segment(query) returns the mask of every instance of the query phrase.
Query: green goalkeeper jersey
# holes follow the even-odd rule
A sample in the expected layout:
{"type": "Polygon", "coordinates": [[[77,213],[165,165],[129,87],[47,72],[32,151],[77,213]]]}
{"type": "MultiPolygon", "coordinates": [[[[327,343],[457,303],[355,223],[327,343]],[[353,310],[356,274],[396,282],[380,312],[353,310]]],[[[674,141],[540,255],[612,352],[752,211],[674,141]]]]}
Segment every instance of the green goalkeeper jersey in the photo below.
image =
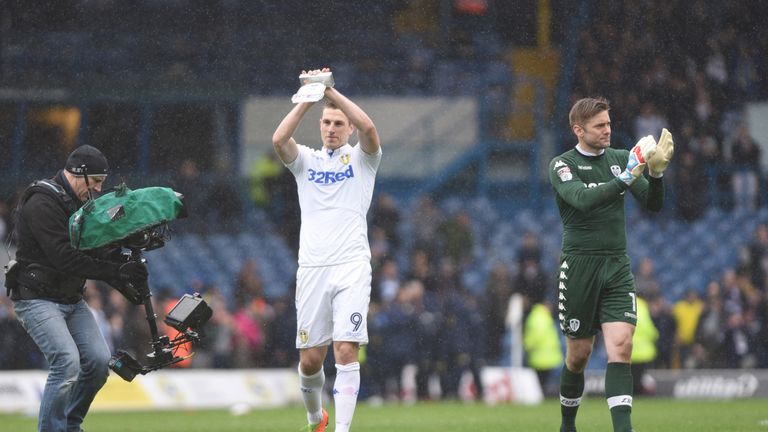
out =
{"type": "Polygon", "coordinates": [[[626,168],[629,155],[629,150],[608,148],[599,156],[584,155],[574,148],[554,158],[549,165],[549,177],[553,187],[563,226],[562,252],[566,254],[595,255],[619,255],[626,254],[625,194],[628,188],[642,207],[650,211],[659,211],[663,206],[664,192],[662,179],[640,177],[629,187],[616,177],[626,168]]]}

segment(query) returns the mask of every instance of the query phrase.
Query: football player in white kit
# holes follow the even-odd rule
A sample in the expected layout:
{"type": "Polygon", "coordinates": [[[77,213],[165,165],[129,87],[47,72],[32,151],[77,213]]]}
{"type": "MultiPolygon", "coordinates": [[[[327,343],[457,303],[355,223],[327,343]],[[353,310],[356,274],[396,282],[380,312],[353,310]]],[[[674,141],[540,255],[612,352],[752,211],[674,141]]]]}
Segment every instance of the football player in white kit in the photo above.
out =
{"type": "MultiPolygon", "coordinates": [[[[323,365],[329,344],[333,346],[337,372],[333,388],[336,432],[349,431],[357,401],[360,382],[359,345],[368,343],[367,318],[371,286],[371,256],[367,233],[367,213],[372,199],[375,177],[382,155],[378,133],[372,120],[360,107],[331,86],[324,89],[326,103],[319,123],[323,147],[318,150],[299,144],[291,137],[314,102],[298,103],[279,124],[273,136],[274,150],[296,178],[301,214],[301,222],[296,294],[297,326],[296,344],[300,354],[299,372],[301,389],[309,423],[307,431],[323,432],[327,429],[328,415],[322,406],[322,390],[325,379],[323,365]],[[348,139],[357,129],[359,142],[350,146],[348,139]]],[[[323,69],[301,73],[315,75],[331,71],[323,69]]]]}

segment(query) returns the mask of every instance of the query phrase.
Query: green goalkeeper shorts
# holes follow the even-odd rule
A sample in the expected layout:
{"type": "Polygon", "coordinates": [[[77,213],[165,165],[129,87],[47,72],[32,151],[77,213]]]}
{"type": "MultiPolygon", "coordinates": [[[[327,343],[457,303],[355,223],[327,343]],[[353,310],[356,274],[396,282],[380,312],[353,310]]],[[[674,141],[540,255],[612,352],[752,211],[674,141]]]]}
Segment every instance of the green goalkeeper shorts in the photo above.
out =
{"type": "Polygon", "coordinates": [[[634,278],[631,272],[629,257],[625,255],[613,256],[565,255],[561,256],[558,274],[558,313],[561,331],[569,338],[585,338],[594,336],[600,328],[601,324],[607,322],[626,322],[636,326],[636,295],[634,278]]]}

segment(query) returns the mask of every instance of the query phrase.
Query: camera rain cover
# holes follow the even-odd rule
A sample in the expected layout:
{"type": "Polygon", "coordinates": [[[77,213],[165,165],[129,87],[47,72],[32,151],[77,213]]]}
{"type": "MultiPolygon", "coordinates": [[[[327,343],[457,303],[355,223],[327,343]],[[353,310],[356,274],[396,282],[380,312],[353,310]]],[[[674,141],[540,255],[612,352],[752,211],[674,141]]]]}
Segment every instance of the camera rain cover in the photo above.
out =
{"type": "Polygon", "coordinates": [[[88,202],[71,216],[69,220],[69,233],[71,246],[84,250],[89,250],[109,245],[120,241],[134,234],[158,225],[165,224],[177,218],[182,210],[183,205],[180,194],[169,188],[159,187],[150,187],[132,190],[121,184],[116,190],[88,202]]]}

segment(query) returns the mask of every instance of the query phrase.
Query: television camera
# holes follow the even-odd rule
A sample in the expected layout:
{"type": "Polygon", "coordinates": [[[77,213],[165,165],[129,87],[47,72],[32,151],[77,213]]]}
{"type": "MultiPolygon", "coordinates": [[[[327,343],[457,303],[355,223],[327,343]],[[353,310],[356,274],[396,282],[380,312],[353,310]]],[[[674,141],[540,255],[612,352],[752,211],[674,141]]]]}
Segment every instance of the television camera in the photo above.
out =
{"type": "MultiPolygon", "coordinates": [[[[123,183],[113,191],[88,202],[70,218],[69,226],[70,240],[73,246],[81,250],[106,249],[120,252],[121,260],[126,262],[130,260],[144,262],[143,252],[163,247],[170,238],[169,222],[177,218],[187,217],[182,195],[168,188],[154,187],[130,190],[123,183]],[[123,254],[124,249],[130,254],[123,254]]],[[[193,345],[201,340],[203,327],[212,315],[212,311],[199,294],[184,294],[172,308],[163,321],[177,331],[178,335],[172,339],[165,335],[160,335],[152,302],[152,293],[147,286],[133,286],[128,283],[120,290],[125,296],[127,291],[138,293],[136,297],[129,298],[134,304],[143,305],[151,336],[151,351],[146,356],[146,361],[141,362],[126,351],[119,349],[109,362],[109,368],[126,381],[131,381],[139,374],[144,374],[176,364],[192,356],[192,352],[185,356],[177,355],[179,348],[188,344],[193,345]]]]}

